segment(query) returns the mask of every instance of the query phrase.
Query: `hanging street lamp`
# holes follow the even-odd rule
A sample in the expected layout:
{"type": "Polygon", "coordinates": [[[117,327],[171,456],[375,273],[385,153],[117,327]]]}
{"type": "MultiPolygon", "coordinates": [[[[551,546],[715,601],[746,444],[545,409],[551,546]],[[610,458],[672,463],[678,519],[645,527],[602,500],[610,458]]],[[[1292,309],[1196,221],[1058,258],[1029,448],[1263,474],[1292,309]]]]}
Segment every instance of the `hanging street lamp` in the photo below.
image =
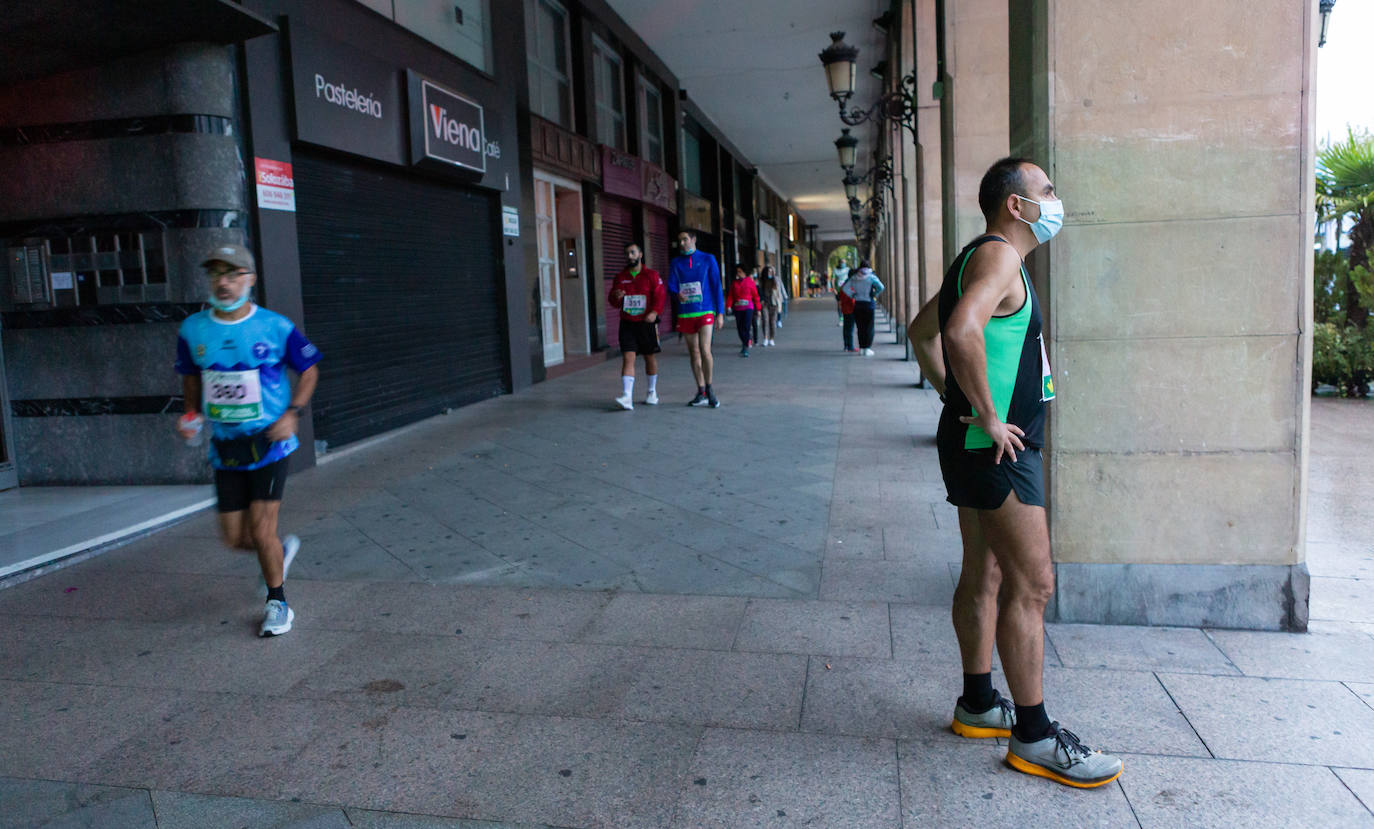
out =
{"type": "Polygon", "coordinates": [[[826,71],[830,96],[838,103],[840,120],[851,127],[873,120],[879,122],[894,120],[915,134],[915,73],[901,77],[898,89],[886,93],[866,110],[847,110],[846,105],[855,92],[856,67],[859,49],[844,42],[845,32],[831,32],[832,43],[818,55],[826,71]]]}
{"type": "Polygon", "coordinates": [[[848,172],[852,171],[856,163],[857,149],[860,140],[850,134],[850,129],[842,129],[842,134],[834,143],[837,150],[841,167],[848,172]]]}
{"type": "Polygon", "coordinates": [[[1328,25],[1330,16],[1334,8],[1336,0],[1320,0],[1319,8],[1321,20],[1318,47],[1324,46],[1327,40],[1328,25]]]}

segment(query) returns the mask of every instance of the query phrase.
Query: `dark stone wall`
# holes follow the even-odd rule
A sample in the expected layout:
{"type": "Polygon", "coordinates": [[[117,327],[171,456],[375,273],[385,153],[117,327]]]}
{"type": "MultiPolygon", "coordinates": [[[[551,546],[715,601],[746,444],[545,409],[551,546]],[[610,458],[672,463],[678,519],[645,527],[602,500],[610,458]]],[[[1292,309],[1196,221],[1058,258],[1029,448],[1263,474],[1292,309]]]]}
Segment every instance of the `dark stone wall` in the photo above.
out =
{"type": "MultiPolygon", "coordinates": [[[[98,67],[0,89],[0,128],[24,128],[35,136],[55,126],[168,116],[213,116],[230,121],[220,132],[167,131],[10,144],[0,149],[0,243],[84,227],[101,229],[133,223],[167,224],[162,235],[166,260],[166,289],[157,291],[160,308],[201,301],[207,291],[199,265],[205,251],[222,242],[246,242],[246,177],[236,114],[234,49],[220,46],[185,44],[98,67]],[[200,219],[195,211],[232,211],[200,219]]],[[[179,406],[165,413],[73,414],[69,412],[120,410],[111,400],[141,399],[145,408],[180,397],[180,380],[172,370],[178,321],[172,312],[107,314],[108,306],[67,308],[6,305],[0,317],[16,459],[21,485],[167,483],[208,481],[202,450],[184,448],[171,431],[179,406]]]]}

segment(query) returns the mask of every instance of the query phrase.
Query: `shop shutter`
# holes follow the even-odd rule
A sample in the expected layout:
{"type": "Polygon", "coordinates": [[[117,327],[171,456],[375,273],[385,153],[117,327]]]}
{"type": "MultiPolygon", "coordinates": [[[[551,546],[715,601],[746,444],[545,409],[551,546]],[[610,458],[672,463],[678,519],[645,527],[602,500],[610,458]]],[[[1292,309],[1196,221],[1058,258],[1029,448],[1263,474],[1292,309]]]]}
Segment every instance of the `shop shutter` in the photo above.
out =
{"type": "MultiPolygon", "coordinates": [[[[668,217],[664,214],[651,210],[647,212],[646,231],[646,243],[648,247],[646,254],[650,268],[658,271],[665,281],[668,277],[671,255],[671,248],[668,235],[668,217]]],[[[670,301],[659,323],[660,334],[665,334],[671,331],[671,303],[670,301]]]]}
{"type": "Polygon", "coordinates": [[[325,355],[313,407],[316,437],[336,447],[461,406],[510,391],[505,356],[504,302],[491,195],[382,167],[299,151],[293,156],[305,330],[325,355]]]}
{"type": "MultiPolygon", "coordinates": [[[[635,240],[632,209],[627,203],[603,195],[600,200],[602,223],[602,283],[609,291],[609,284],[625,266],[624,247],[635,240]]],[[[619,349],[619,315],[608,307],[606,325],[608,348],[619,349]]]]}

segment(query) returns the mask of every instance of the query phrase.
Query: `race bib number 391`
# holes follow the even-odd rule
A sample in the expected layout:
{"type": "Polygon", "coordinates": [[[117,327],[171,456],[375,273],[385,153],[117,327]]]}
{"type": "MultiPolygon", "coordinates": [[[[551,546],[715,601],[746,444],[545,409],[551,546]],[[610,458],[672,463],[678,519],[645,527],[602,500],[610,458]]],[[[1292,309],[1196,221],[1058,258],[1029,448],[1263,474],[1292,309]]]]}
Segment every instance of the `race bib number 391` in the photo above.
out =
{"type": "Polygon", "coordinates": [[[222,423],[239,423],[255,421],[263,417],[262,397],[259,373],[257,369],[241,371],[202,371],[202,379],[205,415],[210,421],[222,423]]]}

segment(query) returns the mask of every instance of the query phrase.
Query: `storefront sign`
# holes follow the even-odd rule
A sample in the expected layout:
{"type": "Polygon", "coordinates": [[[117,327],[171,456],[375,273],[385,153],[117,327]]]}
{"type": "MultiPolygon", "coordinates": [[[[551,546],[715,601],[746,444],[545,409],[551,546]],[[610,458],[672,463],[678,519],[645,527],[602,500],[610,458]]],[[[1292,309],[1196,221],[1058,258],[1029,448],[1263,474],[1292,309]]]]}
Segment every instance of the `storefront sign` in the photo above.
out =
{"type": "Polygon", "coordinates": [[[486,171],[486,158],[489,152],[499,159],[499,147],[489,147],[485,135],[483,108],[472,100],[422,77],[412,71],[407,73],[411,105],[411,156],[413,164],[434,161],[482,173],[486,171]]]}
{"type": "Polygon", "coordinates": [[[361,51],[330,39],[293,21],[289,27],[296,139],[396,164],[405,164],[405,114],[402,107],[400,70],[361,51]]]}
{"type": "Polygon", "coordinates": [[[641,200],[643,193],[641,161],[638,157],[601,144],[602,166],[602,189],[607,194],[641,200]]]}
{"type": "Polygon", "coordinates": [[[272,160],[254,157],[257,198],[258,208],[295,212],[294,182],[291,164],[272,160]]]}
{"type": "Polygon", "coordinates": [[[645,160],[642,164],[643,175],[642,188],[642,199],[645,203],[671,214],[677,214],[676,182],[667,172],[645,160]]]}
{"type": "Polygon", "coordinates": [[[518,237],[520,234],[520,225],[518,208],[511,206],[502,206],[502,223],[503,235],[509,237],[518,237]]]}

